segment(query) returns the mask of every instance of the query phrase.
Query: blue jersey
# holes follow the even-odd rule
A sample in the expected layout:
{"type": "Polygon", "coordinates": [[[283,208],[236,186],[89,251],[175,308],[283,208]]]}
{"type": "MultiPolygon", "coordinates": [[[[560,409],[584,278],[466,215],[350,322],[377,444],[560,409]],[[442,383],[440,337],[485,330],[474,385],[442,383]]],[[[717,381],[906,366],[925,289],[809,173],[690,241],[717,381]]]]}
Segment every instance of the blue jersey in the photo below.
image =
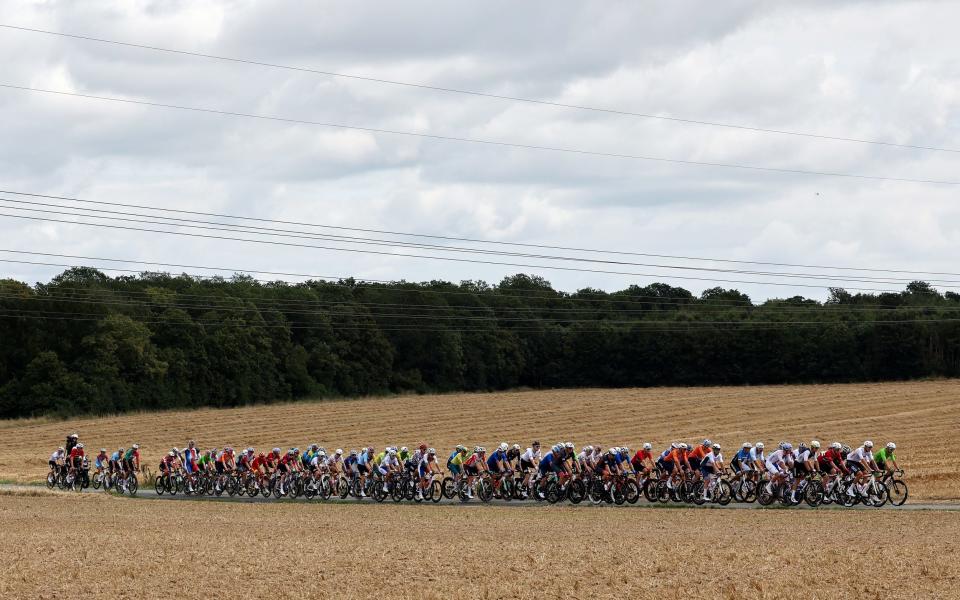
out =
{"type": "Polygon", "coordinates": [[[540,470],[544,471],[553,470],[555,461],[552,451],[546,454],[541,460],[538,466],[540,470]]]}
{"type": "Polygon", "coordinates": [[[743,448],[735,455],[734,460],[741,461],[750,461],[750,456],[751,448],[743,448]]]}
{"type": "Polygon", "coordinates": [[[498,449],[489,456],[487,460],[487,464],[489,468],[496,468],[500,462],[504,462],[506,459],[506,453],[498,449]]]}
{"type": "Polygon", "coordinates": [[[369,455],[369,453],[364,453],[358,456],[357,465],[366,465],[372,461],[372,456],[369,455]]]}
{"type": "Polygon", "coordinates": [[[348,458],[343,461],[344,466],[345,468],[349,468],[358,463],[358,458],[354,456],[349,456],[348,458]]]}
{"type": "Polygon", "coordinates": [[[119,451],[117,451],[112,454],[110,458],[111,461],[119,461],[121,460],[121,456],[119,451]]]}
{"type": "Polygon", "coordinates": [[[628,462],[629,462],[630,458],[629,455],[621,452],[617,452],[615,455],[615,459],[617,463],[628,462]]]}

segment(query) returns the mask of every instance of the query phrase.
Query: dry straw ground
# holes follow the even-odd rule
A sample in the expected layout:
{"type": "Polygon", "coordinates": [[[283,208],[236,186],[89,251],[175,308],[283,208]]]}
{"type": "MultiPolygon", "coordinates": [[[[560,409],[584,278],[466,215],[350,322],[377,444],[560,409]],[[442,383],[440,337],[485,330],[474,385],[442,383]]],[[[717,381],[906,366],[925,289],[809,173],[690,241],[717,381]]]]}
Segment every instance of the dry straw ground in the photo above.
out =
{"type": "Polygon", "coordinates": [[[77,430],[90,448],[127,446],[137,440],[151,464],[173,445],[181,446],[191,436],[202,446],[302,447],[311,442],[348,448],[371,444],[381,448],[388,443],[410,445],[421,440],[444,450],[458,443],[493,445],[501,440],[528,444],[534,437],[547,442],[571,440],[578,444],[631,445],[651,440],[658,449],[676,438],[690,441],[705,435],[724,444],[728,454],[745,441],[809,440],[815,438],[828,442],[838,439],[857,445],[868,438],[880,443],[896,441],[915,500],[960,500],[960,465],[947,450],[960,445],[960,382],[954,381],[807,386],[543,391],[369,399],[143,414],[55,422],[38,420],[0,422],[0,478],[22,482],[42,480],[48,455],[70,431],[77,430]]]}
{"type": "Polygon", "coordinates": [[[955,598],[960,577],[960,521],[955,513],[880,511],[761,511],[576,509],[557,506],[504,508],[469,506],[255,504],[134,500],[98,494],[62,497],[23,497],[0,494],[0,552],[6,566],[0,580],[0,598],[410,598],[415,600],[493,598],[812,598],[955,598]]]}

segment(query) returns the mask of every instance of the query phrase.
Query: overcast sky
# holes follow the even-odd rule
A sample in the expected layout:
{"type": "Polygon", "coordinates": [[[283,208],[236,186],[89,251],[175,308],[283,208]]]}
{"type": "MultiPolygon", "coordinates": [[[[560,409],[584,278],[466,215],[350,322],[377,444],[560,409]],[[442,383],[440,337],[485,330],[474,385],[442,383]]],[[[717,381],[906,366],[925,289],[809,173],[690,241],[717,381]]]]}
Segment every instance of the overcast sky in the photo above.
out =
{"type": "MultiPolygon", "coordinates": [[[[508,148],[194,113],[0,89],[0,189],[326,224],[508,241],[716,258],[928,271],[953,271],[960,232],[960,187],[758,172],[508,148]]],[[[960,61],[955,40],[960,4],[945,2],[483,2],[334,3],[143,1],[60,3],[11,1],[0,4],[0,23],[344,73],[659,115],[925,146],[960,149],[960,61]]],[[[0,83],[359,126],[685,160],[918,179],[960,180],[960,154],[786,136],[512,102],[239,64],[0,29],[0,83]]],[[[758,299],[794,295],[823,298],[822,281],[799,281],[814,287],[724,283],[720,279],[796,281],[773,277],[662,270],[653,267],[582,265],[587,268],[657,274],[651,277],[470,264],[120,231],[0,217],[0,248],[260,270],[389,279],[497,280],[518,270],[543,275],[564,291],[588,286],[612,290],[659,280],[697,291],[716,285],[740,288],[758,299]]],[[[0,262],[0,274],[31,282],[49,279],[58,269],[0,262]]],[[[618,260],[663,264],[671,261],[620,256],[618,260]]],[[[846,287],[900,288],[850,282],[846,287]]]]}

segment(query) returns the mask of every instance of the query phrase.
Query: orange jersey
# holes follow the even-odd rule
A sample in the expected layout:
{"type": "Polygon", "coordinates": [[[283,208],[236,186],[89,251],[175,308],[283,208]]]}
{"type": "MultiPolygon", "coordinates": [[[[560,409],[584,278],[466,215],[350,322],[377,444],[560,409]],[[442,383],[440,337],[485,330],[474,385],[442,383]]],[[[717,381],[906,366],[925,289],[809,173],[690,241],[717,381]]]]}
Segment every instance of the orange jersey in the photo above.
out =
{"type": "Polygon", "coordinates": [[[680,464],[684,462],[687,456],[687,451],[680,448],[676,448],[669,454],[667,458],[667,462],[671,462],[675,464],[680,464]]]}
{"type": "Polygon", "coordinates": [[[707,451],[702,445],[699,445],[691,451],[688,451],[687,455],[688,459],[697,459],[702,460],[705,455],[706,455],[707,451]]]}

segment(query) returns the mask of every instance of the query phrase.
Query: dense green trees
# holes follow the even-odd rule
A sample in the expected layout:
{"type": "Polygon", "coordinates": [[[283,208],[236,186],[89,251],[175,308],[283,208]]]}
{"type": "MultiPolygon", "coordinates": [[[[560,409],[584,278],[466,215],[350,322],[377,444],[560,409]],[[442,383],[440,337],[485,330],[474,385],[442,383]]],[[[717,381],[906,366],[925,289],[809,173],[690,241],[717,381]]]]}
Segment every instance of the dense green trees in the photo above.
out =
{"type": "Polygon", "coordinates": [[[74,268],[35,288],[13,280],[0,280],[0,417],[108,412],[190,406],[230,406],[303,397],[353,396],[379,393],[502,389],[514,387],[693,385],[883,380],[960,374],[960,295],[941,294],[924,282],[911,283],[902,293],[854,294],[836,288],[825,303],[796,297],[755,304],[737,290],[713,288],[696,297],[686,290],[659,283],[609,293],[588,288],[572,294],[558,292],[543,278],[519,274],[494,285],[474,281],[377,284],[354,282],[261,283],[247,277],[205,279],[159,274],[112,278],[94,269],[74,268]]]}

